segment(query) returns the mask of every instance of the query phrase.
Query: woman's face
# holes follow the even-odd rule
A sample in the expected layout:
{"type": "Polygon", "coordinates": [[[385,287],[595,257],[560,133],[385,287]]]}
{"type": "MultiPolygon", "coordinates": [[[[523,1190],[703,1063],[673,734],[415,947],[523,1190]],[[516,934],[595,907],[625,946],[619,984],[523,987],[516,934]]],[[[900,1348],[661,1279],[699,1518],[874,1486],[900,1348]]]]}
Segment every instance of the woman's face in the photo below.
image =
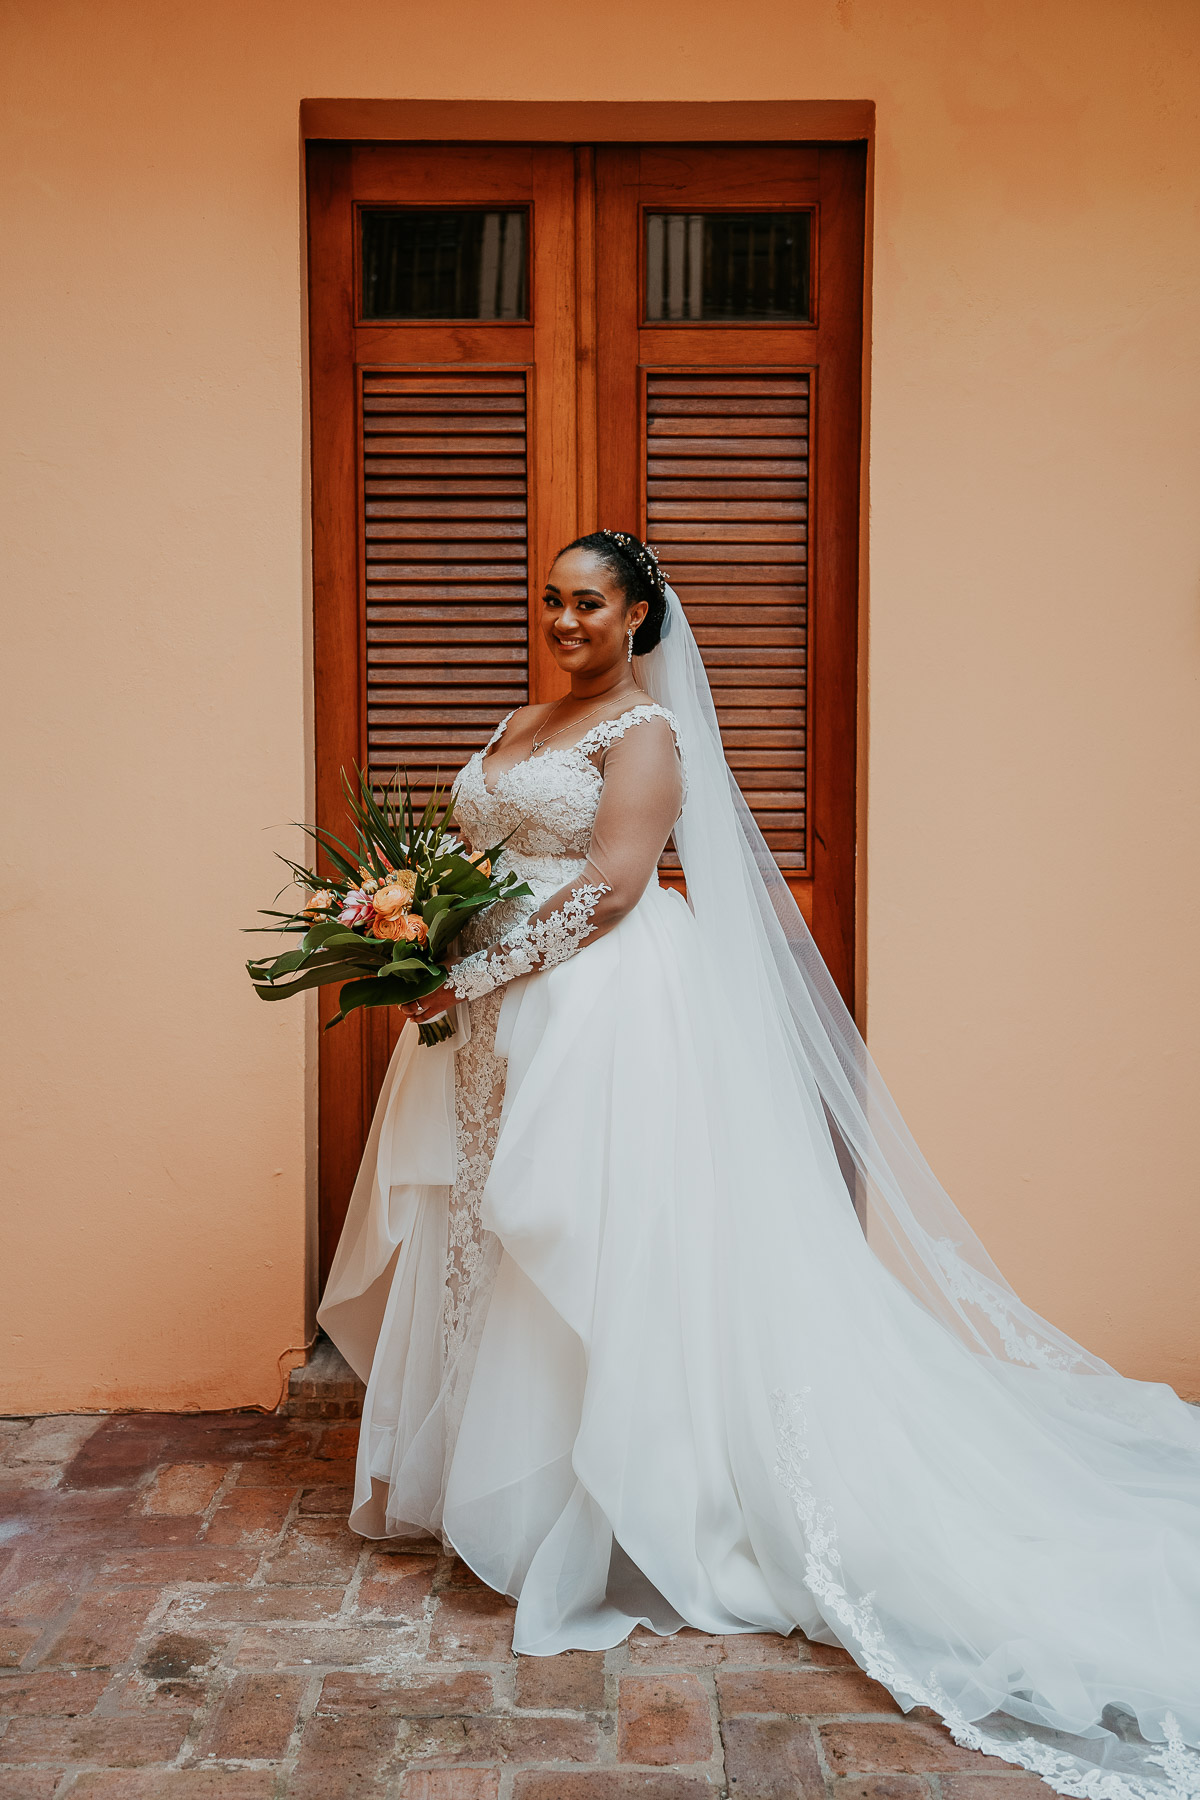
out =
{"type": "Polygon", "coordinates": [[[649,608],[643,600],[628,608],[621,584],[593,551],[573,548],[560,554],[553,565],[544,590],[541,625],[543,636],[558,666],[573,676],[597,677],[625,661],[627,654],[627,631],[637,629],[649,608]]]}

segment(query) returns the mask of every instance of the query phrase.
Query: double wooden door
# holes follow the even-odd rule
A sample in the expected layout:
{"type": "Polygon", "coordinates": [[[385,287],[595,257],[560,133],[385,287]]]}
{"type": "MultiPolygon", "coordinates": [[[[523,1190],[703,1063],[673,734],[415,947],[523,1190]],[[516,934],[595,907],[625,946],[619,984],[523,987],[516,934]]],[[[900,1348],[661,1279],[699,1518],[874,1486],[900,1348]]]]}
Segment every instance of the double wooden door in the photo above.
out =
{"type": "MultiPolygon", "coordinates": [[[[710,674],[728,760],[847,1000],[853,991],[857,614],[865,157],[862,145],[310,145],[308,150],[318,821],[341,831],[340,771],[360,763],[382,783],[400,763],[420,790],[448,780],[511,707],[556,696],[566,686],[535,628],[541,585],[560,546],[600,524],[634,532],[654,544],[690,618],[710,674]]],[[[321,1037],[319,1144],[323,1275],[331,1256],[397,1026],[390,1014],[365,1012],[321,1037]]]]}

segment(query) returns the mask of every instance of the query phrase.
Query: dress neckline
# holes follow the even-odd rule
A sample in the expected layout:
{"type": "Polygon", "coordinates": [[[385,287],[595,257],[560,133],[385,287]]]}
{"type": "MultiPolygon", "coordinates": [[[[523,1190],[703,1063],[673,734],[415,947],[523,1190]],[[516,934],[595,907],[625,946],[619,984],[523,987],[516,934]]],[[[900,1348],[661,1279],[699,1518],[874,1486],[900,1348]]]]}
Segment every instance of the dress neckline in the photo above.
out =
{"type": "MultiPolygon", "coordinates": [[[[475,753],[479,760],[480,779],[488,797],[496,797],[506,778],[516,770],[536,760],[546,760],[555,756],[568,756],[581,751],[588,740],[598,731],[621,722],[650,702],[640,702],[610,719],[600,720],[572,744],[543,752],[529,754],[500,771],[496,788],[489,787],[485,767],[486,759],[492,748],[504,735],[513,713],[509,713],[501,722],[487,746],[475,753]]],[[[585,753],[582,759],[598,779],[602,779],[600,772],[585,753]]]]}

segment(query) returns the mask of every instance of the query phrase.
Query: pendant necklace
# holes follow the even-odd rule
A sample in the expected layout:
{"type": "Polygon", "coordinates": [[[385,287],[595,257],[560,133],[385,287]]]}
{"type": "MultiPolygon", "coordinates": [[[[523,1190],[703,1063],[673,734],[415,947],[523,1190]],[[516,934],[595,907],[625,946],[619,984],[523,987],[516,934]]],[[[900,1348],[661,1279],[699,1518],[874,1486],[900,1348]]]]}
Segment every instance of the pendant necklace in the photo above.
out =
{"type": "MultiPolygon", "coordinates": [[[[566,731],[603,711],[606,703],[602,702],[600,706],[561,727],[557,731],[533,737],[531,748],[531,754],[536,756],[542,747],[566,731]]],[[[547,717],[551,719],[561,703],[559,701],[547,717]]]]}

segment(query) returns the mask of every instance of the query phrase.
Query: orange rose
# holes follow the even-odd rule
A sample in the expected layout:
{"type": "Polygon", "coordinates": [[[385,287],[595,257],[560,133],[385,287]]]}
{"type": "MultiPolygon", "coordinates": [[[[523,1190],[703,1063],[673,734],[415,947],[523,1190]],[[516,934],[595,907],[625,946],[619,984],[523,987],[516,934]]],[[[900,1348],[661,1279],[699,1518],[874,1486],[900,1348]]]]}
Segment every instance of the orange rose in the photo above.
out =
{"type": "Polygon", "coordinates": [[[406,870],[392,873],[373,895],[373,904],[377,913],[389,918],[409,912],[415,894],[416,876],[414,871],[406,870]]]}
{"type": "Polygon", "coordinates": [[[392,917],[383,917],[376,913],[371,920],[369,928],[370,934],[377,938],[395,941],[407,936],[406,928],[407,914],[398,913],[392,917]]]}
{"type": "Polygon", "coordinates": [[[306,916],[318,918],[327,913],[334,905],[335,897],[331,890],[321,890],[312,895],[303,909],[306,916]]]}
{"type": "Polygon", "coordinates": [[[491,875],[492,865],[490,859],[481,852],[472,852],[467,855],[467,860],[472,863],[485,878],[491,875]]]}
{"type": "Polygon", "coordinates": [[[419,914],[408,912],[398,912],[389,917],[374,916],[369,927],[371,934],[377,938],[393,941],[407,941],[425,944],[428,939],[428,928],[419,914]]]}
{"type": "Polygon", "coordinates": [[[402,918],[403,927],[402,936],[409,941],[424,945],[428,939],[428,929],[424,920],[418,913],[410,912],[402,918]]]}

